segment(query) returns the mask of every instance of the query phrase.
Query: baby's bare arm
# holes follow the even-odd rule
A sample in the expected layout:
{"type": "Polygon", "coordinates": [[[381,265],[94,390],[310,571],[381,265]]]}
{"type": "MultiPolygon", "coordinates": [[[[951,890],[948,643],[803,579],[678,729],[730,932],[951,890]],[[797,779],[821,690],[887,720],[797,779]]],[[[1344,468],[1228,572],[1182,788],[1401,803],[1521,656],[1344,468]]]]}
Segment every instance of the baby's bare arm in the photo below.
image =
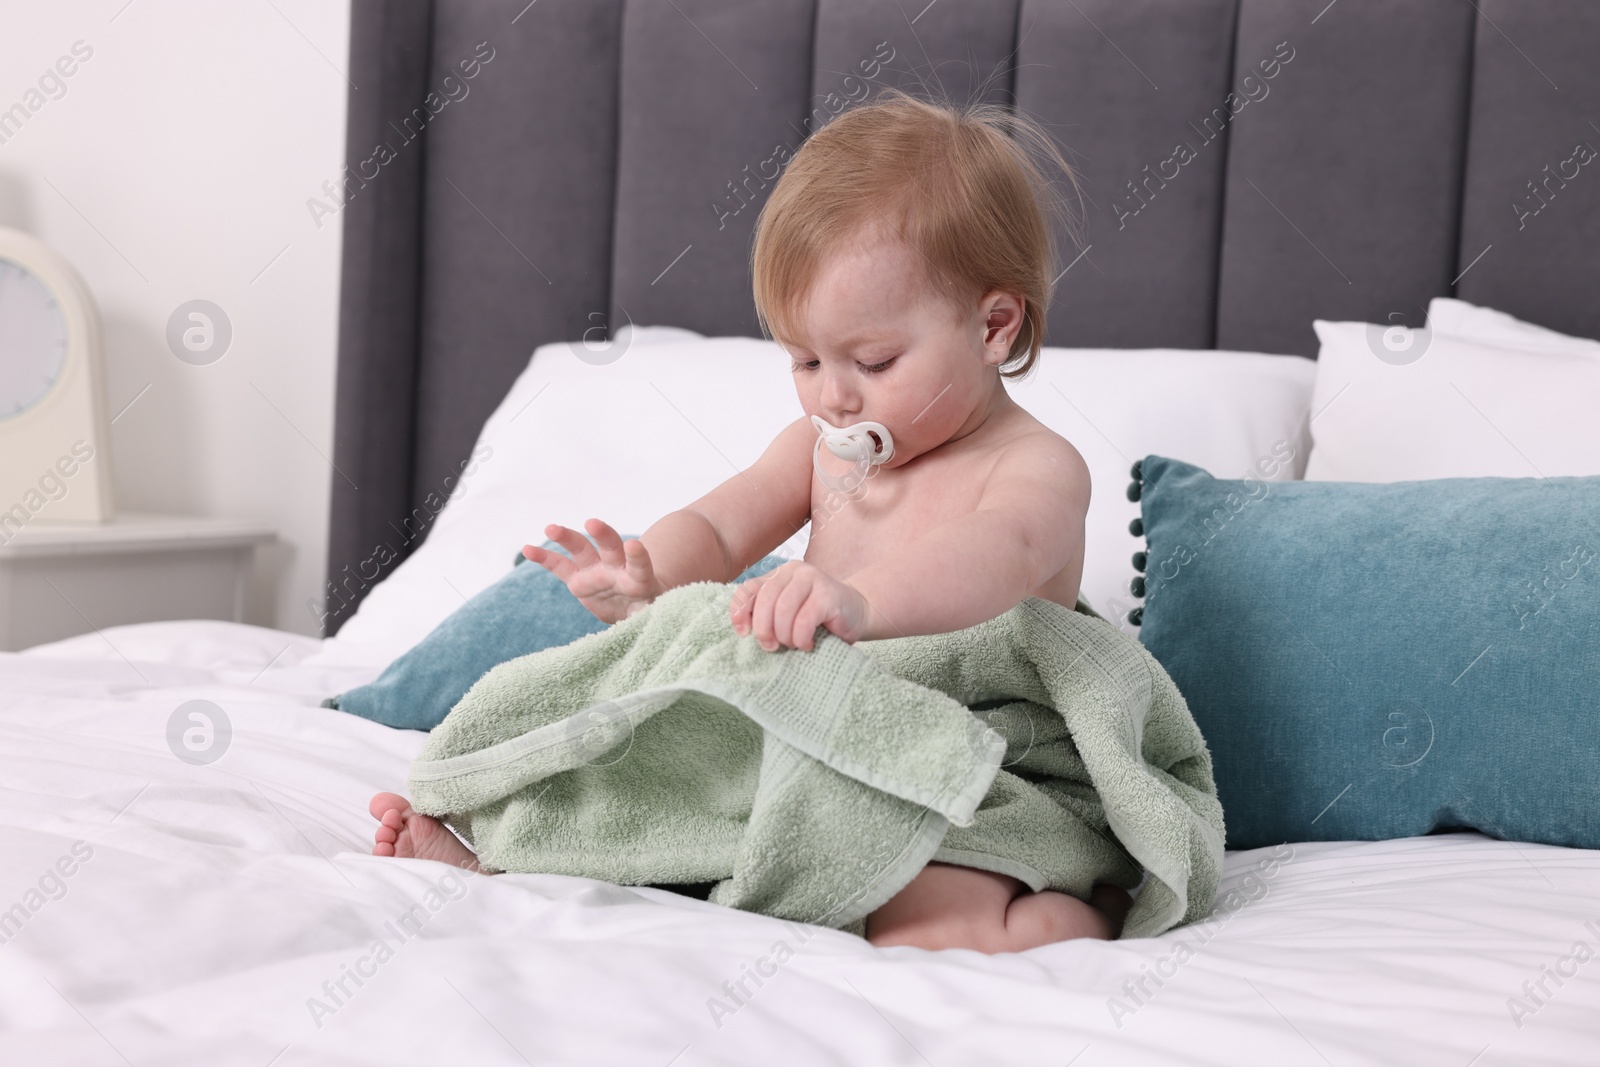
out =
{"type": "Polygon", "coordinates": [[[975,511],[938,525],[847,580],[869,604],[869,620],[860,640],[952,632],[1003,614],[1068,565],[1082,545],[1091,481],[1086,464],[1072,446],[1054,435],[1036,434],[1015,443],[997,463],[975,511]]]}
{"type": "Polygon", "coordinates": [[[640,536],[663,587],[668,589],[699,580],[728,582],[801,529],[809,516],[811,452],[817,431],[801,418],[784,429],[751,467],[733,476],[702,497],[657,521],[640,536]]]}
{"type": "Polygon", "coordinates": [[[645,547],[663,591],[700,580],[727,581],[728,560],[713,522],[690,505],[667,514],[649,527],[638,539],[645,547]]]}

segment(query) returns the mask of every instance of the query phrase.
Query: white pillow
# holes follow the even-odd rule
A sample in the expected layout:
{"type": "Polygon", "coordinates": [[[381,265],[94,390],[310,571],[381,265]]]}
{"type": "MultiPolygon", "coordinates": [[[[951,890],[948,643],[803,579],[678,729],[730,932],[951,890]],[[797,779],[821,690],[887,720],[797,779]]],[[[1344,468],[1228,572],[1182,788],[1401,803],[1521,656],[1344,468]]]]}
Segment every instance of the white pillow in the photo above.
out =
{"type": "Polygon", "coordinates": [[[1439,298],[1430,305],[1429,326],[1416,330],[1356,322],[1313,322],[1321,342],[1311,414],[1312,449],[1305,476],[1308,480],[1389,481],[1475,476],[1540,477],[1600,474],[1600,424],[1593,416],[1600,407],[1600,342],[1568,337],[1465,302],[1439,298]]]}
{"type": "MultiPolygon", "coordinates": [[[[483,429],[474,454],[484,457],[457,488],[421,546],[374,589],[321,655],[323,659],[384,665],[411,647],[464,601],[507,573],[523,543],[543,541],[543,526],[554,521],[577,528],[592,514],[633,535],[752,463],[782,427],[802,415],[785,353],[773,342],[747,338],[704,338],[676,328],[625,328],[609,351],[557,343],[541,347],[483,429]]],[[[1018,402],[1077,446],[1089,465],[1093,485],[1082,590],[1096,610],[1119,621],[1136,602],[1128,592],[1133,553],[1144,544],[1127,529],[1140,508],[1126,497],[1131,462],[1152,452],[1184,459],[1226,477],[1298,478],[1309,442],[1304,433],[1315,367],[1300,357],[1215,351],[1045,349],[1030,379],[1007,385],[1018,402]]],[[[780,554],[801,555],[804,535],[781,547],[780,554]]]]}
{"type": "Polygon", "coordinates": [[[1429,302],[1427,327],[1437,334],[1441,333],[1482,344],[1487,344],[1527,351],[1558,352],[1585,355],[1600,355],[1600,341],[1571,336],[1518,319],[1506,313],[1451,298],[1437,297],[1429,302]]]}

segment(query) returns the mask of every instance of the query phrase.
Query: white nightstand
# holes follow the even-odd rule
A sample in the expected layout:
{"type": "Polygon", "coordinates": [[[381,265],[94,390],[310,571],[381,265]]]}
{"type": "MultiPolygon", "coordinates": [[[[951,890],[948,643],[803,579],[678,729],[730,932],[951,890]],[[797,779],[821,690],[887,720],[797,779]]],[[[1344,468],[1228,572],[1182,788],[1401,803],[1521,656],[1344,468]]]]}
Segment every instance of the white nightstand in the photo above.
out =
{"type": "Polygon", "coordinates": [[[194,618],[245,621],[250,606],[255,546],[276,539],[273,529],[252,520],[215,519],[120,512],[107,524],[28,523],[19,530],[9,524],[0,528],[0,650],[13,651],[119,624],[194,618]]]}

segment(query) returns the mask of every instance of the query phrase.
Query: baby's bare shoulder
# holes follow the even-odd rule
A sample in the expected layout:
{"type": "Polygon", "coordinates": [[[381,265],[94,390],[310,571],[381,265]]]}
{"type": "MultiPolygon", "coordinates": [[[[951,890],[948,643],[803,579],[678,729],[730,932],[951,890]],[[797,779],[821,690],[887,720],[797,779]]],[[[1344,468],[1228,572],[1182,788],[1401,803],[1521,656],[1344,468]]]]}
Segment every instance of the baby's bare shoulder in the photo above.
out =
{"type": "Polygon", "coordinates": [[[1090,470],[1081,454],[1071,442],[1042,424],[1035,422],[1008,438],[997,447],[990,475],[993,484],[1013,486],[1031,491],[1042,491],[1055,498],[1087,508],[1091,486],[1090,470]]]}

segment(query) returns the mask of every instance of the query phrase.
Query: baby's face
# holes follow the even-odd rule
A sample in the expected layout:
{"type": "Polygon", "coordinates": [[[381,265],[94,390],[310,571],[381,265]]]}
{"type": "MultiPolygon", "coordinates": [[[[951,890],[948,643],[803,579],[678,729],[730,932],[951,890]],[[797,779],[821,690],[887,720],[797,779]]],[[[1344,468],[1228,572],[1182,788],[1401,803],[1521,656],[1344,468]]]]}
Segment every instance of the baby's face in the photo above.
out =
{"type": "Polygon", "coordinates": [[[899,242],[878,242],[840,252],[823,265],[797,324],[802,336],[782,341],[793,359],[797,392],[807,416],[817,415],[838,427],[870,419],[886,426],[893,438],[894,458],[885,466],[896,467],[952,438],[962,428],[993,386],[994,353],[984,345],[985,323],[979,302],[959,312],[928,286],[916,261],[918,252],[899,242]]]}

